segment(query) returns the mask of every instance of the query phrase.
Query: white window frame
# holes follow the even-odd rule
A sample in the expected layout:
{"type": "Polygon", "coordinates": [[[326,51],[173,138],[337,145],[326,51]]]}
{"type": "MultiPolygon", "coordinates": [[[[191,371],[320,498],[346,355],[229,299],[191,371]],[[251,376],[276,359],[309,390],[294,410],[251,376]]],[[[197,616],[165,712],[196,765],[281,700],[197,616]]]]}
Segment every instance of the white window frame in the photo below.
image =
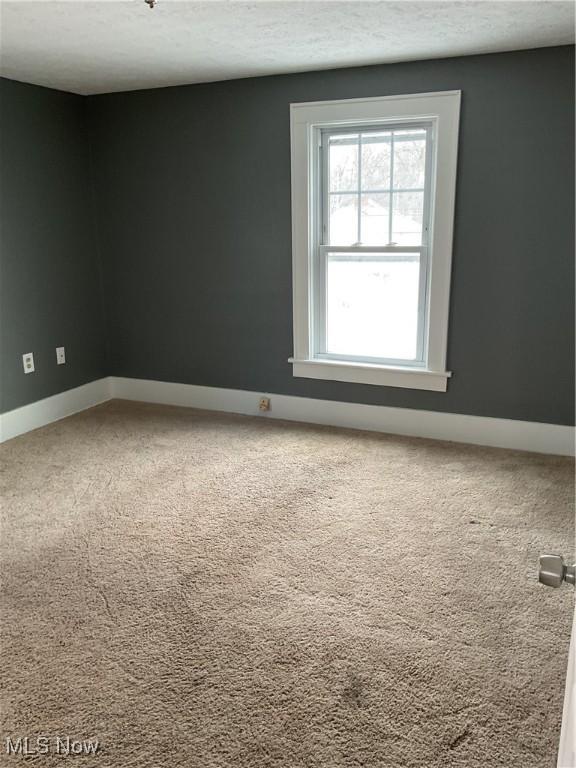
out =
{"type": "MultiPolygon", "coordinates": [[[[446,370],[446,361],[459,117],[461,91],[444,92],[362,99],[291,104],[292,237],[293,249],[293,301],[294,355],[291,359],[294,376],[438,391],[446,391],[451,372],[446,370]],[[318,350],[318,281],[315,276],[316,255],[319,247],[322,218],[320,199],[321,179],[320,145],[323,131],[336,128],[399,127],[409,124],[430,126],[427,151],[430,216],[429,230],[420,247],[403,249],[421,252],[423,278],[421,290],[426,292],[426,316],[420,319],[422,337],[419,360],[406,362],[371,362],[325,354],[318,350]]],[[[372,252],[384,253],[387,248],[375,247],[372,252]]],[[[329,252],[347,249],[330,246],[329,252]]],[[[395,246],[391,252],[402,251],[395,246]]]]}

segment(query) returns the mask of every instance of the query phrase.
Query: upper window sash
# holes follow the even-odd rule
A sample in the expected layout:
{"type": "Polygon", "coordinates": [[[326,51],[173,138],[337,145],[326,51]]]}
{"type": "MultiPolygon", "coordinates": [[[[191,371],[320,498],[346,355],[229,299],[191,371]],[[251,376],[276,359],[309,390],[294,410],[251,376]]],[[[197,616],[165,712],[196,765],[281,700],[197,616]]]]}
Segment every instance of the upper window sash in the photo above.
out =
{"type": "Polygon", "coordinates": [[[313,163],[319,173],[314,182],[314,191],[319,197],[319,205],[314,206],[314,213],[320,217],[319,227],[314,227],[320,245],[375,246],[409,245],[414,246],[426,245],[430,224],[430,199],[433,126],[430,122],[407,120],[402,122],[386,121],[374,126],[358,125],[334,126],[319,128],[318,151],[318,160],[313,163]],[[424,141],[425,156],[423,166],[423,176],[418,186],[401,186],[396,185],[395,148],[407,142],[413,143],[424,141]],[[396,195],[405,196],[411,195],[421,198],[422,210],[421,220],[422,228],[419,237],[405,237],[402,243],[394,240],[393,222],[402,215],[395,209],[396,195]],[[330,208],[335,198],[353,203],[357,221],[356,238],[339,239],[331,237],[330,226],[330,208]],[[356,156],[356,164],[352,171],[353,183],[344,183],[341,189],[334,188],[331,182],[330,149],[334,145],[352,147],[356,156]],[[380,239],[369,238],[367,243],[363,229],[363,205],[367,197],[378,200],[388,208],[388,219],[385,236],[380,239]],[[365,169],[364,147],[371,145],[389,145],[388,171],[383,174],[388,176],[388,184],[373,179],[367,186],[364,179],[365,169]]]}

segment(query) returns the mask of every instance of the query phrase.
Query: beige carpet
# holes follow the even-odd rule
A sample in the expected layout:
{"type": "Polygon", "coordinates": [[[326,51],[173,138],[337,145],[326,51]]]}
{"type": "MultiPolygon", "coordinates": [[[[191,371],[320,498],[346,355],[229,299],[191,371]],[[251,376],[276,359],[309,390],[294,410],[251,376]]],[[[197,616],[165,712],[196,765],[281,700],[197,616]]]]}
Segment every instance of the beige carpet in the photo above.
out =
{"type": "MultiPolygon", "coordinates": [[[[571,555],[574,535],[573,465],[566,459],[115,401],[4,444],[2,551],[2,759],[6,765],[24,764],[24,758],[4,755],[6,737],[46,735],[100,740],[99,756],[75,757],[70,765],[158,768],[338,768],[343,766],[452,768],[552,768],[555,764],[573,595],[570,589],[551,590],[536,583],[537,554],[546,549],[571,555]]],[[[32,762],[40,766],[64,765],[53,752],[32,762]]]]}

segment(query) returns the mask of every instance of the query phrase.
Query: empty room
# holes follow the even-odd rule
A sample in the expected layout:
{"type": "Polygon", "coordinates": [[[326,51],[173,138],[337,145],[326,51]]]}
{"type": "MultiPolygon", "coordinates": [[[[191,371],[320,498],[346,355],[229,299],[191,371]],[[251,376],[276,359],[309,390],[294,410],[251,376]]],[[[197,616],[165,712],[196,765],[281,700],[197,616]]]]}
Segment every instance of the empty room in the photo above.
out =
{"type": "Polygon", "coordinates": [[[113,768],[576,768],[575,492],[574,3],[560,0],[204,0],[4,0],[0,8],[0,766],[77,766],[113,768]]]}

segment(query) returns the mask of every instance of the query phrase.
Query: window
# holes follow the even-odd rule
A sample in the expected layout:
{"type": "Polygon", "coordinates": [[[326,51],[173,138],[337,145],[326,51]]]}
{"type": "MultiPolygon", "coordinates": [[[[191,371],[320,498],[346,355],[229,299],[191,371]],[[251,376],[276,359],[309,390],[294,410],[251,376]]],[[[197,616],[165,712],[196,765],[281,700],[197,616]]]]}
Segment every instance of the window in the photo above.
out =
{"type": "Polygon", "coordinates": [[[452,93],[292,105],[292,182],[295,351],[292,359],[294,375],[299,376],[445,391],[450,374],[445,368],[457,140],[460,94],[452,93]]]}

